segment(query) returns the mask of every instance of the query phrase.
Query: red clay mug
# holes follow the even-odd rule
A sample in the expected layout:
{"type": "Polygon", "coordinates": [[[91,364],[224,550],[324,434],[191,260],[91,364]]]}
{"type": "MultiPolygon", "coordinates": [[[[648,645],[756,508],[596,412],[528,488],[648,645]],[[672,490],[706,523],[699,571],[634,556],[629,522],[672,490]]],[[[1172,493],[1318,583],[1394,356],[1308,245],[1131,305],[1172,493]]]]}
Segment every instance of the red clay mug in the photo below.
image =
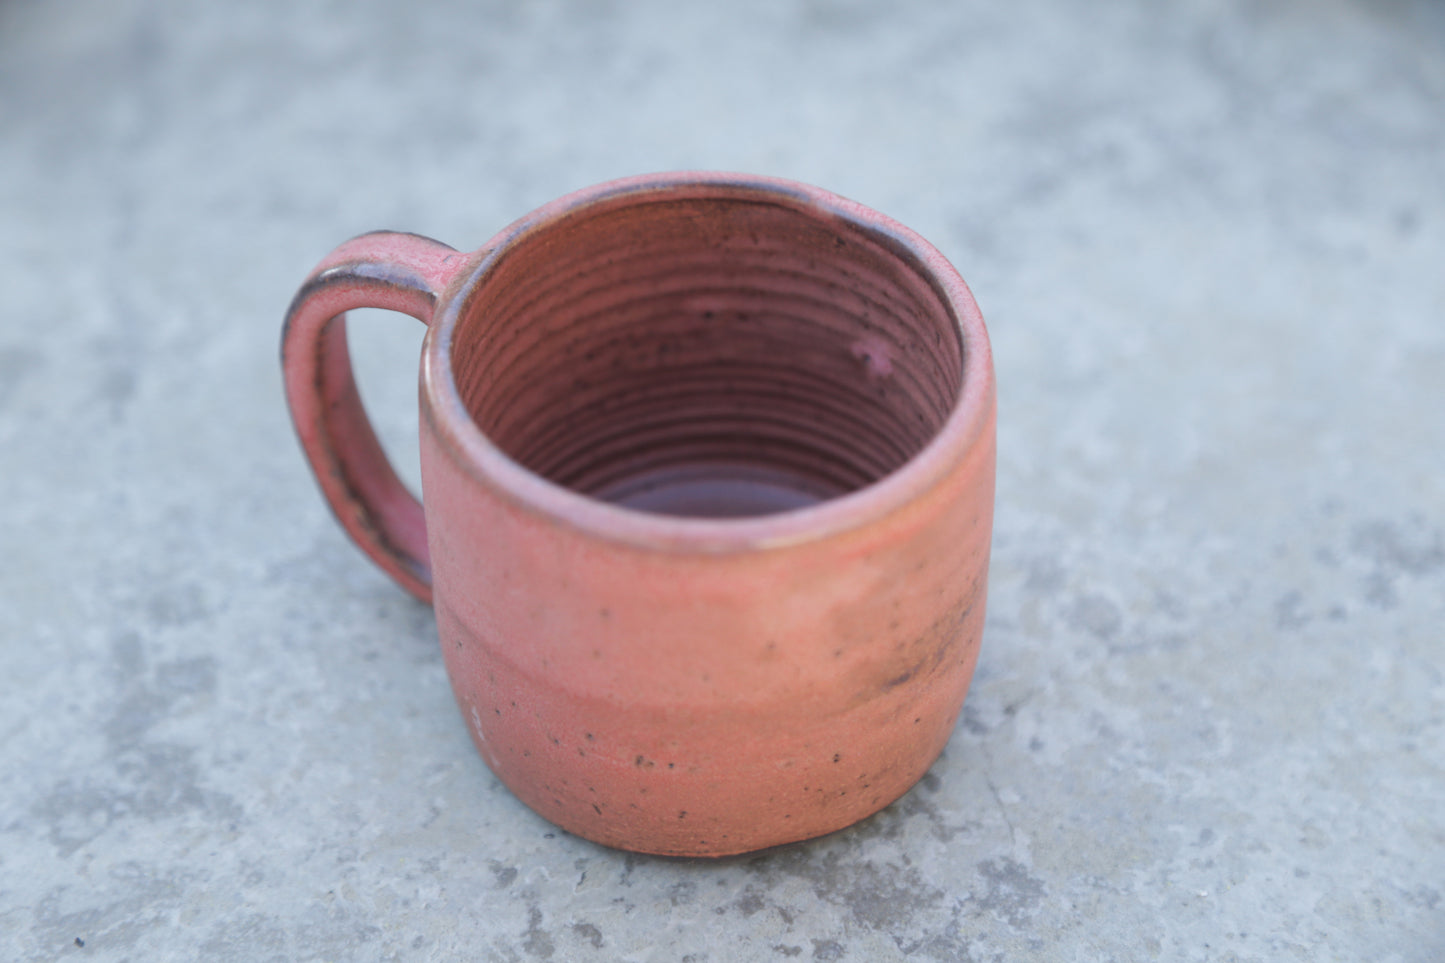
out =
{"type": "Polygon", "coordinates": [[[950,737],[976,662],[984,616],[995,476],[995,389],[987,331],[970,291],[945,257],[907,228],[863,206],[810,186],[753,176],[682,173],[628,178],[572,193],[525,216],[470,255],[417,235],[381,232],[350,240],[322,261],[294,298],[281,351],[291,416],[325,497],[350,536],[409,592],[435,605],[440,642],[457,702],[486,765],[527,805],[567,831],[610,846],[664,855],[723,856],[813,837],[847,826],[896,800],[924,774],[950,737]],[[427,324],[420,374],[422,506],[397,479],[366,419],[348,361],[344,311],[364,307],[398,310],[427,324]]]}

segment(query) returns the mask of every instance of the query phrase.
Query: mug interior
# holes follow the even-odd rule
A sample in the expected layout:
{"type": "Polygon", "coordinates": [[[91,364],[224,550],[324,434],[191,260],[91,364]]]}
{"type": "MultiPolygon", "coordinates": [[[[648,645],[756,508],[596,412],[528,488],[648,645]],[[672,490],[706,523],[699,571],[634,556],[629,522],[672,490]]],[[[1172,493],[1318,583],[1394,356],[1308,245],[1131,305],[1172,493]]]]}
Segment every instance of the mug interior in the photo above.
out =
{"type": "Polygon", "coordinates": [[[593,498],[648,512],[712,519],[764,515],[799,508],[861,489],[905,465],[939,432],[961,395],[965,357],[958,321],[913,253],[885,230],[802,196],[716,187],[604,198],[522,231],[500,247],[459,315],[450,348],[450,366],[460,398],[481,432],[513,460],[552,482],[593,498]]]}

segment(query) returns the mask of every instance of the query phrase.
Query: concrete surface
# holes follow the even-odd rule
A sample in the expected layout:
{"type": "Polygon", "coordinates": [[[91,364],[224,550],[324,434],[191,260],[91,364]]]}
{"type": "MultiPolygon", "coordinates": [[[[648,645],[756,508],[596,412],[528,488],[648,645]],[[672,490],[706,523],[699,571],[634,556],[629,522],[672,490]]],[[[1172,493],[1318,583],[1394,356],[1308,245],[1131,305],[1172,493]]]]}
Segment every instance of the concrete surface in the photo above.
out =
{"type": "MultiPolygon", "coordinates": [[[[0,7],[0,960],[1372,960],[1445,960],[1445,7],[1436,0],[878,2],[317,4],[7,0],[0,7]],[[1001,388],[999,503],[988,629],[979,674],[947,754],[912,794],[866,824],[810,844],[714,864],[625,856],[555,832],[492,779],[468,741],[438,659],[433,620],[345,542],[308,477],[282,406],[275,351],[280,317],[298,281],[334,243],[372,227],[403,227],[472,248],[510,219],[569,189],[622,174],[683,167],[743,169],[812,181],[891,213],[939,244],[970,281],[992,326],[1001,388]]],[[[411,467],[418,324],[377,314],[357,326],[365,389],[391,444],[411,467]]]]}

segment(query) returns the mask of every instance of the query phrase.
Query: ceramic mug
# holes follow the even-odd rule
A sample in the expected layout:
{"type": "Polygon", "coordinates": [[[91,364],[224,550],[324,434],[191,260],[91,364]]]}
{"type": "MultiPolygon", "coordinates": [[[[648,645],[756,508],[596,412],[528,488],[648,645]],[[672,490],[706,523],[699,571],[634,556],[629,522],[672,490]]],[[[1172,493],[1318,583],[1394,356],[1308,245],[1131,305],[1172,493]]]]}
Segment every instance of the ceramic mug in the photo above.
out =
{"type": "Polygon", "coordinates": [[[995,476],[995,389],[986,328],[967,286],[944,257],[911,230],[863,206],[810,186],[762,177],[683,173],[628,178],[576,192],[525,216],[469,255],[417,235],[381,232],[349,240],[321,262],[297,294],[287,315],[281,355],[291,416],[325,497],[350,536],[409,592],[433,604],[452,690],[483,760],[520,799],[562,829],[610,846],[659,854],[718,857],[812,837],[852,824],[902,796],[926,771],[949,739],[976,662],[984,616],[995,476]],[[344,311],[363,307],[393,309],[426,323],[420,378],[422,504],[398,481],[366,419],[348,361],[344,311]]]}

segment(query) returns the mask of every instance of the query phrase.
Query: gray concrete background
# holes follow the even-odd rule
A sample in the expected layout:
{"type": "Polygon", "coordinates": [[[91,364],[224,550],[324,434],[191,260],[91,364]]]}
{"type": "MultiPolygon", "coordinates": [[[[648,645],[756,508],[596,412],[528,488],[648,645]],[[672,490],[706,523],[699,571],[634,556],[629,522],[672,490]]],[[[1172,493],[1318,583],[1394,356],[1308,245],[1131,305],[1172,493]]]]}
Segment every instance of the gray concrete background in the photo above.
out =
{"type": "MultiPolygon", "coordinates": [[[[0,960],[1371,960],[1445,960],[1445,7],[1437,0],[874,2],[335,4],[4,0],[0,13],[0,960]],[[466,249],[552,196],[616,175],[688,167],[747,170],[812,181],[892,214],[936,242],[969,279],[992,327],[1001,390],[999,495],[989,620],[978,677],[947,753],[912,793],[871,821],[817,842],[715,863],[629,857],[556,832],[493,780],[469,743],[439,662],[432,616],[377,573],[335,527],[305,469],[283,408],[275,353],[281,314],[301,277],[339,240],[381,226],[424,232],[466,249]]],[[[369,313],[355,331],[364,387],[389,443],[413,473],[417,324],[369,313]]]]}

